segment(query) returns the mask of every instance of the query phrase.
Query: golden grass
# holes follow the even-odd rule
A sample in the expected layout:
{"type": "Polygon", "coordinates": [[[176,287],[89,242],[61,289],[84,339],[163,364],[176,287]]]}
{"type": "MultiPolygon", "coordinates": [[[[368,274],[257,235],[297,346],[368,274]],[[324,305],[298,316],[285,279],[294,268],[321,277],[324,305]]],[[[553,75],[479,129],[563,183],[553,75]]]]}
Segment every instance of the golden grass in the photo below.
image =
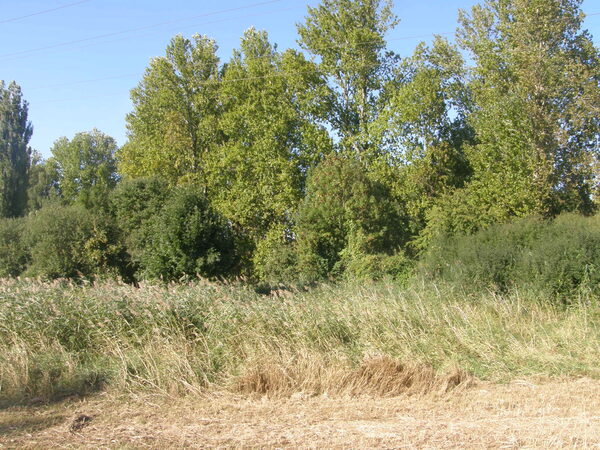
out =
{"type": "Polygon", "coordinates": [[[177,398],[146,395],[130,395],[123,397],[100,395],[81,401],[71,401],[40,407],[15,407],[0,411],[0,448],[263,448],[498,448],[598,448],[600,444],[600,382],[589,379],[545,381],[528,378],[501,385],[483,382],[445,394],[416,395],[407,393],[394,397],[361,396],[357,397],[301,396],[254,399],[230,394],[215,394],[177,398]],[[77,433],[69,432],[70,426],[83,413],[94,419],[77,433]]]}
{"type": "Polygon", "coordinates": [[[354,396],[367,395],[383,397],[396,396],[402,394],[424,394],[434,392],[447,392],[461,385],[469,385],[472,381],[472,377],[460,369],[444,374],[438,374],[431,367],[421,364],[403,364],[386,356],[367,358],[355,369],[328,364],[323,360],[303,358],[299,361],[290,360],[288,364],[275,364],[269,361],[248,370],[237,381],[236,390],[243,394],[254,394],[285,397],[297,394],[312,396],[323,394],[335,396],[354,396]]]}
{"type": "Polygon", "coordinates": [[[517,377],[541,376],[560,377],[600,377],[600,310],[598,298],[585,298],[569,308],[548,304],[530,292],[501,297],[484,293],[474,298],[441,286],[426,285],[404,288],[391,284],[324,286],[283,297],[259,295],[247,286],[198,283],[187,285],[142,285],[139,289],[118,283],[79,285],[18,280],[0,282],[0,406],[22,404],[37,398],[48,401],[100,392],[161,395],[173,398],[219,392],[272,397],[309,396],[384,396],[445,391],[468,384],[473,380],[508,381],[517,377]]]}

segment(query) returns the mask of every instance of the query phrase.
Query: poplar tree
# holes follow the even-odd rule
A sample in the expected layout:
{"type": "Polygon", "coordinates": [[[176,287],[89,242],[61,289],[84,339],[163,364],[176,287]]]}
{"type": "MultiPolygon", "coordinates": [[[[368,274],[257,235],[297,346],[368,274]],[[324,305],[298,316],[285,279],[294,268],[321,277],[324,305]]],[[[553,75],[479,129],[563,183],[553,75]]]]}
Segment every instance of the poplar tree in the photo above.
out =
{"type": "Polygon", "coordinates": [[[311,120],[310,110],[320,83],[314,67],[299,54],[292,51],[281,53],[270,43],[266,32],[250,28],[244,34],[239,48],[225,67],[219,92],[221,111],[218,124],[224,140],[207,156],[209,187],[209,198],[218,211],[235,225],[238,234],[247,237],[250,248],[275,225],[289,222],[302,196],[307,171],[332,147],[326,129],[311,120]]]}
{"type": "Polygon", "coordinates": [[[323,101],[330,107],[326,118],[329,125],[338,136],[341,149],[349,150],[361,157],[371,152],[377,152],[373,142],[371,124],[377,116],[379,107],[379,93],[390,74],[390,68],[397,58],[386,50],[385,34],[399,23],[392,11],[392,0],[323,0],[318,7],[309,7],[305,23],[298,25],[299,45],[319,60],[319,69],[329,82],[330,89],[323,101]]]}
{"type": "Polygon", "coordinates": [[[23,99],[21,88],[13,81],[7,87],[4,82],[0,80],[0,217],[16,217],[23,214],[27,205],[28,172],[30,164],[31,149],[28,144],[33,132],[33,128],[28,118],[28,103],[23,99]]]}
{"type": "Polygon", "coordinates": [[[470,168],[463,151],[464,144],[472,141],[472,130],[466,121],[471,107],[464,60],[457,48],[446,40],[437,36],[431,46],[419,43],[412,57],[404,59],[396,70],[393,79],[386,85],[383,95],[381,112],[374,124],[379,128],[379,145],[382,150],[382,158],[372,164],[371,173],[381,181],[391,185],[393,195],[404,203],[410,220],[411,234],[417,235],[426,224],[426,215],[439,197],[463,185],[470,175],[470,168]]]}
{"type": "Polygon", "coordinates": [[[71,140],[64,137],[57,140],[52,149],[52,157],[45,163],[48,170],[53,168],[57,176],[56,183],[62,199],[69,204],[77,203],[89,208],[105,207],[108,203],[108,196],[111,190],[115,187],[118,180],[115,155],[117,150],[117,145],[115,139],[95,129],[90,132],[77,133],[71,140]]]}
{"type": "Polygon", "coordinates": [[[130,177],[149,176],[159,176],[174,184],[185,179],[204,183],[204,157],[213,145],[219,141],[218,115],[219,105],[217,98],[219,83],[219,60],[216,55],[217,47],[215,41],[205,36],[195,35],[191,40],[178,35],[172,39],[167,48],[165,56],[153,59],[142,80],[131,93],[134,109],[127,117],[128,141],[119,154],[121,173],[130,177]]]}
{"type": "Polygon", "coordinates": [[[600,127],[600,58],[588,32],[582,29],[581,0],[487,0],[470,11],[460,13],[459,43],[470,55],[475,64],[472,70],[470,88],[473,100],[473,110],[468,119],[476,134],[476,144],[467,148],[466,153],[473,170],[473,178],[465,187],[443,201],[432,215],[432,228],[444,231],[472,231],[492,223],[532,214],[548,216],[571,210],[589,213],[594,210],[592,193],[597,181],[598,142],[600,127]]]}

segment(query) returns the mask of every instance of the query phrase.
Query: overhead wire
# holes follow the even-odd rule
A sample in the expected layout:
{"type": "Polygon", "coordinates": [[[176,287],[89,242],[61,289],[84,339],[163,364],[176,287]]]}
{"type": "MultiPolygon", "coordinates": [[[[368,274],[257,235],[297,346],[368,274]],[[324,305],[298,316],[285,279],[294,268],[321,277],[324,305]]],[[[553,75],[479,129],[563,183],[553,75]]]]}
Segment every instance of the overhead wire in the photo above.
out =
{"type": "Polygon", "coordinates": [[[33,90],[48,89],[52,89],[61,87],[65,87],[73,85],[83,84],[97,82],[114,80],[135,77],[137,77],[141,74],[137,73],[129,73],[131,74],[116,75],[98,78],[74,81],[68,83],[50,84],[52,85],[35,86],[27,89],[28,91],[33,90]]]}
{"type": "MultiPolygon", "coordinates": [[[[265,75],[260,75],[228,79],[224,79],[201,81],[196,83],[201,86],[220,84],[225,84],[263,79],[284,77],[303,73],[300,71],[289,72],[282,71],[277,73],[265,75]]],[[[98,96],[56,99],[39,102],[37,103],[52,103],[65,102],[79,100],[85,100],[97,98],[102,98],[108,96],[118,96],[122,95],[122,92],[98,96]]]]}
{"type": "MultiPolygon", "coordinates": [[[[295,9],[304,8],[304,5],[300,6],[286,8],[260,12],[260,13],[247,14],[243,16],[232,17],[186,25],[183,27],[178,27],[177,31],[189,28],[226,22],[252,17],[260,16],[293,10],[295,9]]],[[[45,52],[45,54],[52,54],[67,51],[83,49],[98,45],[108,44],[141,37],[155,33],[157,31],[152,31],[132,36],[128,36],[115,39],[93,42],[68,49],[62,49],[45,52]]],[[[5,58],[1,61],[12,61],[30,57],[31,55],[22,55],[9,58],[5,58]]]]}
{"type": "MultiPolygon", "coordinates": [[[[93,79],[76,81],[68,83],[34,87],[29,89],[46,89],[69,86],[77,84],[81,84],[140,76],[139,74],[124,74],[93,79]]],[[[299,74],[300,72],[296,71],[294,72],[280,72],[276,74],[272,74],[260,76],[247,77],[235,79],[228,79],[211,80],[198,83],[204,85],[226,83],[245,81],[258,79],[279,77],[299,74]]],[[[420,39],[433,36],[453,34],[455,32],[443,32],[439,33],[434,33],[419,35],[406,36],[386,39],[386,41],[395,41],[413,39],[420,39]]],[[[56,102],[78,100],[74,98],[72,99],[62,99],[50,100],[46,102],[56,102]]],[[[237,18],[229,18],[203,24],[208,24],[231,20],[235,20],[237,18]]],[[[366,45],[382,42],[379,40],[375,41],[370,41],[359,44],[366,45]]],[[[322,48],[342,48],[345,46],[337,45],[330,45],[322,48]]],[[[600,12],[586,14],[586,16],[593,16],[600,15],[600,12]]],[[[269,1],[264,3],[273,3],[280,0],[269,1]]],[[[264,59],[271,58],[268,54],[264,59]]],[[[286,10],[293,9],[288,7],[286,10]]],[[[115,93],[114,95],[121,95],[115,93]]]]}
{"type": "Polygon", "coordinates": [[[283,0],[268,0],[238,7],[225,9],[202,14],[194,16],[166,21],[140,27],[117,31],[75,40],[58,43],[26,50],[3,54],[0,54],[0,58],[4,59],[9,57],[35,53],[47,50],[76,44],[109,37],[155,28],[175,23],[197,19],[203,17],[207,17],[256,7],[280,2],[283,0]]]}
{"type": "MultiPolygon", "coordinates": [[[[76,40],[64,42],[42,47],[5,54],[0,54],[0,59],[4,61],[9,61],[19,59],[18,56],[27,57],[33,53],[95,40],[144,30],[154,28],[179,22],[191,20],[202,17],[206,17],[263,5],[281,2],[283,0],[269,0],[239,7],[226,9],[203,14],[186,18],[182,18],[141,27],[118,31],[76,40]],[[10,58],[16,56],[18,58],[10,58]]],[[[407,36],[387,39],[387,41],[395,41],[425,38],[437,35],[449,35],[454,34],[454,31],[443,32],[420,35],[407,36]]],[[[93,42],[87,45],[77,47],[78,49],[96,45],[100,45],[133,38],[140,36],[132,36],[114,40],[97,42],[93,42]]],[[[223,21],[236,20],[233,18],[228,18],[222,20],[186,26],[187,27],[218,23],[223,21]]],[[[600,15],[600,12],[586,13],[585,17],[600,15]]],[[[293,7],[274,12],[286,11],[296,8],[293,7]]],[[[367,41],[364,45],[370,44],[367,41]]],[[[86,2],[92,0],[82,0],[86,2]]]]}
{"type": "Polygon", "coordinates": [[[17,21],[32,17],[41,15],[49,13],[71,7],[75,6],[92,1],[93,0],[82,0],[75,2],[66,4],[52,8],[47,9],[28,14],[20,16],[7,19],[0,19],[0,24],[8,23],[17,21]]]}

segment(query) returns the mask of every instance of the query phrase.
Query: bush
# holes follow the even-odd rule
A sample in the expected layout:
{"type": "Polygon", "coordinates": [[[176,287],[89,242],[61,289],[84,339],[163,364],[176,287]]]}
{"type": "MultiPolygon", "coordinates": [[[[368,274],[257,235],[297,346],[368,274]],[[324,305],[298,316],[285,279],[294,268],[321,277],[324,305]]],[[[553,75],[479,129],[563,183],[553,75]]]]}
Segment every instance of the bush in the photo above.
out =
{"type": "Polygon", "coordinates": [[[108,276],[122,275],[127,265],[127,258],[116,228],[109,218],[95,215],[81,206],[64,206],[55,204],[44,207],[28,217],[25,235],[25,241],[31,252],[31,261],[25,273],[28,276],[41,277],[46,279],[65,278],[90,278],[101,275],[108,276]]]}
{"type": "Polygon", "coordinates": [[[254,274],[259,280],[272,283],[281,283],[288,284],[298,281],[296,272],[297,256],[291,232],[285,225],[279,225],[273,227],[262,240],[259,241],[253,255],[253,260],[254,274]]]}
{"type": "Polygon", "coordinates": [[[516,266],[515,277],[517,285],[531,287],[564,299],[572,298],[587,292],[600,292],[600,217],[585,218],[574,214],[565,214],[560,216],[540,233],[540,237],[531,250],[523,253],[516,266]]]}
{"type": "Polygon", "coordinates": [[[29,252],[23,240],[23,231],[25,223],[25,219],[21,218],[2,218],[0,221],[0,276],[2,278],[19,276],[25,269],[29,259],[29,252]]]}
{"type": "Polygon", "coordinates": [[[154,220],[145,222],[146,229],[143,235],[150,236],[149,245],[145,247],[141,256],[141,262],[145,276],[167,281],[198,276],[207,277],[215,277],[227,275],[235,263],[235,250],[233,234],[230,227],[209,205],[207,200],[198,187],[188,186],[174,189],[161,212],[154,220]]]}
{"type": "Polygon", "coordinates": [[[170,190],[165,182],[158,178],[139,178],[131,180],[125,180],[119,183],[117,187],[111,194],[111,208],[117,224],[124,234],[125,244],[128,252],[131,256],[135,271],[139,272],[143,255],[151,240],[153,232],[152,223],[160,213],[169,195],[170,190]]]}
{"type": "Polygon", "coordinates": [[[330,277],[338,277],[342,275],[344,264],[340,262],[344,253],[348,253],[349,239],[358,232],[361,237],[361,252],[366,255],[380,254],[392,254],[405,243],[408,237],[406,223],[400,208],[392,199],[387,188],[369,178],[365,169],[359,161],[338,157],[328,157],[310,174],[307,185],[307,195],[300,206],[297,218],[297,246],[299,275],[309,280],[330,277]]]}
{"type": "Polygon", "coordinates": [[[360,232],[356,232],[350,234],[348,245],[340,254],[341,258],[336,265],[334,272],[343,273],[345,278],[349,280],[377,280],[390,279],[405,284],[410,277],[412,270],[413,263],[402,250],[392,254],[382,253],[369,253],[365,246],[365,236],[360,232]]]}
{"type": "Polygon", "coordinates": [[[424,255],[419,266],[419,272],[424,276],[446,281],[473,292],[483,289],[490,289],[501,293],[516,289],[528,289],[553,298],[568,301],[586,291],[600,292],[600,217],[587,218],[571,214],[564,214],[551,222],[533,218],[522,219],[511,224],[497,225],[471,235],[438,238],[424,255]]]}

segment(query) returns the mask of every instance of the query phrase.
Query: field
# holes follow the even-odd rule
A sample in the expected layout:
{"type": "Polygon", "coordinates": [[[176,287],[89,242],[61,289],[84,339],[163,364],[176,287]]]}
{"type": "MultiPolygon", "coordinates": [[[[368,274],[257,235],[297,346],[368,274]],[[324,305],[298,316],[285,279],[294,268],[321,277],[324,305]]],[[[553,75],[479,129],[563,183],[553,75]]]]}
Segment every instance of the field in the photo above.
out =
{"type": "Polygon", "coordinates": [[[212,446],[454,446],[533,447],[566,446],[593,447],[600,444],[600,366],[600,305],[596,298],[581,298],[569,307],[551,304],[530,291],[501,296],[485,293],[470,296],[446,286],[414,283],[408,288],[386,283],[318,286],[307,291],[280,290],[262,294],[239,284],[142,285],[138,288],[111,282],[81,285],[18,280],[2,282],[0,294],[0,447],[46,447],[54,445],[99,447],[212,446]],[[68,427],[82,413],[93,419],[71,434],[68,427]]]}
{"type": "Polygon", "coordinates": [[[366,447],[409,448],[598,448],[600,441],[600,383],[587,379],[573,381],[546,381],[516,380],[508,384],[479,383],[466,389],[457,390],[448,395],[402,395],[390,398],[372,397],[335,397],[251,399],[229,395],[170,398],[147,396],[131,396],[126,399],[103,395],[86,400],[70,401],[48,406],[13,408],[0,412],[0,448],[46,448],[54,446],[65,448],[92,448],[275,447],[339,447],[362,448],[366,447]],[[69,432],[69,426],[82,412],[93,418],[88,426],[75,433],[69,432]]]}

